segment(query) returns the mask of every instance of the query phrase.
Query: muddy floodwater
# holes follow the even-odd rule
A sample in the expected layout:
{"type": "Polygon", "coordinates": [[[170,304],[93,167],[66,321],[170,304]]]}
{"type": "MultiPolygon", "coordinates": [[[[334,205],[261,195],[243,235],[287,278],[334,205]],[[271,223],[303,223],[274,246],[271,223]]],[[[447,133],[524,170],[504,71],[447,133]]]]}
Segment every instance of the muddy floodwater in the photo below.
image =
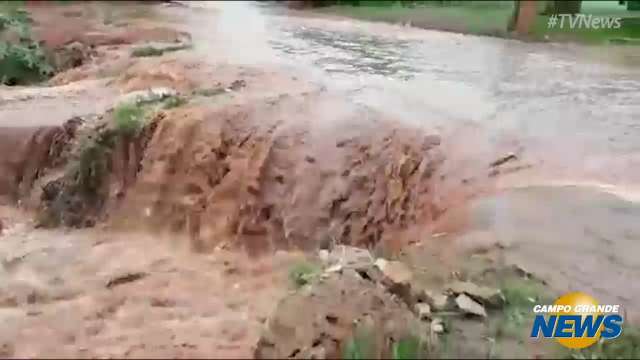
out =
{"type": "MultiPolygon", "coordinates": [[[[0,149],[12,156],[0,160],[0,169],[17,175],[0,177],[0,190],[17,185],[16,193],[23,196],[19,206],[0,204],[0,357],[212,357],[250,357],[264,324],[280,299],[290,290],[289,269],[308,253],[291,249],[326,247],[336,242],[373,249],[385,239],[403,245],[419,267],[452,275],[427,260],[431,256],[455,263],[471,263],[470,249],[498,250],[500,265],[518,265],[551,286],[556,294],[580,289],[604,303],[621,303],[632,320],[638,320],[640,289],[633,284],[640,274],[640,101],[640,54],[631,47],[589,47],[479,37],[297,12],[258,2],[182,2],[150,5],[133,18],[114,16],[117,6],[73,4],[58,13],[33,6],[40,25],[88,9],[112,15],[84,29],[59,28],[61,38],[74,31],[102,41],[86,64],[59,74],[46,84],[0,88],[0,149]],[[153,87],[187,95],[187,103],[159,111],[134,139],[127,138],[102,159],[110,165],[101,209],[75,212],[92,215],[87,229],[39,228],[26,202],[44,199],[42,185],[55,184],[56,198],[70,187],[65,169],[38,166],[52,154],[57,156],[108,128],[112,109],[122,96],[153,87]],[[174,44],[188,38],[189,46],[154,57],[133,57],[132,49],[149,39],[174,44]],[[234,249],[243,237],[263,246],[266,238],[287,250],[257,259],[234,249]],[[59,126],[77,115],[78,133],[59,126]],[[148,220],[156,234],[139,225],[148,220]]],[[[73,191],[68,199],[60,208],[71,209],[73,191]]]]}
{"type": "Polygon", "coordinates": [[[507,245],[505,261],[517,263],[541,275],[559,289],[588,291],[603,300],[625,304],[631,312],[640,294],[631,284],[638,274],[640,263],[634,255],[640,235],[640,207],[637,203],[640,179],[640,55],[632,49],[606,47],[594,48],[563,44],[536,44],[517,41],[464,35],[340,19],[286,16],[266,6],[250,8],[248,4],[246,11],[256,18],[253,36],[237,35],[239,40],[249,40],[261,44],[252,60],[276,62],[313,74],[318,81],[352,101],[379,109],[409,123],[419,122],[440,130],[449,145],[452,171],[470,174],[504,152],[516,152],[527,168],[500,180],[500,186],[507,189],[497,195],[476,200],[471,207],[472,227],[466,231],[490,232],[507,245]]]}

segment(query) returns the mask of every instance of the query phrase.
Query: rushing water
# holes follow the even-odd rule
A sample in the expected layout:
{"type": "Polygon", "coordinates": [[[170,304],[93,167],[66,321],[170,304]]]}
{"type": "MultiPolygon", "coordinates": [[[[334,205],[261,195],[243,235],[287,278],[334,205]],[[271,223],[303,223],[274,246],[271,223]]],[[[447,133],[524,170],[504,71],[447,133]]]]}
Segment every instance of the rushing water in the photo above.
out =
{"type": "Polygon", "coordinates": [[[616,64],[615,59],[640,59],[640,53],[635,54],[627,48],[605,47],[597,48],[552,44],[536,44],[517,41],[407,28],[397,26],[328,19],[293,19],[289,17],[271,16],[268,20],[270,48],[277,50],[283,62],[303,64],[334,84],[339,84],[354,102],[362,102],[410,121],[419,121],[448,129],[454,129],[471,124],[493,142],[517,142],[531,161],[544,164],[538,167],[545,176],[570,181],[590,181],[625,186],[640,183],[640,171],[634,170],[640,163],[640,66],[616,64]],[[607,61],[592,54],[609,53],[607,61]]]}
{"type": "MultiPolygon", "coordinates": [[[[399,119],[435,128],[447,134],[444,141],[458,145],[448,158],[461,158],[482,164],[503,151],[517,151],[520,158],[533,165],[531,169],[513,176],[504,186],[520,188],[479,200],[472,205],[473,223],[469,231],[488,231],[510,247],[504,251],[507,259],[525,266],[544,277],[562,291],[573,289],[587,291],[604,300],[625,304],[631,312],[640,293],[627,285],[638,275],[640,267],[634,256],[640,235],[637,204],[603,192],[613,192],[637,199],[640,181],[640,55],[624,48],[527,43],[511,40],[463,35],[347,20],[283,16],[266,7],[244,3],[246,19],[259,18],[262,29],[252,28],[255,33],[242,35],[247,43],[260,42],[250,57],[253,62],[273,62],[303,71],[335,92],[341,92],[351,101],[379,109],[399,119]],[[586,184],[590,187],[561,186],[557,184],[586,184]]],[[[240,22],[228,21],[228,30],[243,31],[240,22]]]]}

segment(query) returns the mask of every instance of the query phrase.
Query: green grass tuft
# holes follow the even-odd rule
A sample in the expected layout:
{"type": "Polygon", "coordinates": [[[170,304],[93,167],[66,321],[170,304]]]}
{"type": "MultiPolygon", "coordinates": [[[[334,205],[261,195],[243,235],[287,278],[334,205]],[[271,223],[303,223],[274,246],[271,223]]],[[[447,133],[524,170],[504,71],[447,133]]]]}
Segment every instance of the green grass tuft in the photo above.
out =
{"type": "Polygon", "coordinates": [[[415,336],[408,336],[394,343],[392,347],[392,356],[394,360],[398,360],[415,359],[421,358],[421,342],[419,338],[415,336]]]}
{"type": "Polygon", "coordinates": [[[313,264],[306,262],[300,262],[292,267],[289,273],[289,278],[295,288],[299,288],[311,282],[314,278],[320,274],[321,269],[317,266],[313,264]]]}
{"type": "Polygon", "coordinates": [[[375,343],[373,331],[358,326],[356,329],[353,338],[348,339],[343,350],[342,359],[350,359],[357,360],[374,358],[376,344],[375,343]]]}
{"type": "Polygon", "coordinates": [[[117,131],[121,134],[127,136],[132,136],[137,134],[141,130],[144,125],[145,113],[145,109],[140,105],[128,103],[124,103],[117,106],[114,110],[114,119],[117,131]]]}
{"type": "Polygon", "coordinates": [[[560,358],[571,359],[636,359],[640,358],[640,328],[629,326],[623,327],[622,333],[619,338],[608,340],[601,340],[592,346],[585,349],[577,350],[573,350],[563,349],[560,358]]]}

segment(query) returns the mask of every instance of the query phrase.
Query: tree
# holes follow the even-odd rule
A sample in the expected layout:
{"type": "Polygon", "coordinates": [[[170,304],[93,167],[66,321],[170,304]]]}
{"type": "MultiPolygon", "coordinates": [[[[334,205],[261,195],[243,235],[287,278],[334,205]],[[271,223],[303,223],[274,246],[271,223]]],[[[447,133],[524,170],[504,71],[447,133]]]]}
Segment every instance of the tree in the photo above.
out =
{"type": "Polygon", "coordinates": [[[518,0],[514,2],[514,11],[510,20],[508,27],[508,31],[514,31],[521,35],[526,35],[530,33],[531,28],[535,21],[537,13],[537,3],[534,1],[520,1],[518,0]]]}

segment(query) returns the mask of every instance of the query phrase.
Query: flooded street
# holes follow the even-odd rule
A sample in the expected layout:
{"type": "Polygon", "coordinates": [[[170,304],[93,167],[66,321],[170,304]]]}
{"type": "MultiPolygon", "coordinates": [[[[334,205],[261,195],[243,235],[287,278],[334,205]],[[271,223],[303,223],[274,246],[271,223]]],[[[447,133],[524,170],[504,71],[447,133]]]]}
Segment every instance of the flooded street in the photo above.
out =
{"type": "Polygon", "coordinates": [[[521,161],[531,166],[499,180],[499,186],[509,189],[496,195],[476,200],[472,207],[470,232],[489,232],[506,246],[504,261],[521,265],[547,280],[560,291],[575,290],[587,291],[602,300],[625,304],[633,315],[640,292],[629,285],[638,274],[640,264],[634,256],[640,239],[640,207],[637,203],[640,179],[640,70],[637,54],[623,48],[592,48],[560,44],[537,44],[338,19],[280,16],[271,9],[264,7],[253,12],[263,25],[252,40],[269,42],[268,61],[280,63],[314,75],[316,80],[357,104],[364,104],[408,122],[439,129],[450,149],[448,166],[453,172],[472,176],[485,164],[507,152],[517,153],[521,161]]]}
{"type": "Polygon", "coordinates": [[[271,17],[270,44],[288,61],[319,69],[351,99],[411,121],[420,121],[425,125],[455,134],[472,132],[478,138],[488,139],[492,148],[505,144],[512,147],[511,151],[523,150],[523,157],[536,165],[536,171],[525,176],[529,180],[533,176],[555,181],[598,182],[629,187],[640,182],[640,172],[635,169],[640,162],[640,126],[636,118],[640,111],[640,56],[625,48],[590,48],[573,45],[524,43],[519,41],[424,30],[381,24],[341,20],[271,17]],[[599,52],[607,52],[606,61],[593,55],[599,52]]]}

